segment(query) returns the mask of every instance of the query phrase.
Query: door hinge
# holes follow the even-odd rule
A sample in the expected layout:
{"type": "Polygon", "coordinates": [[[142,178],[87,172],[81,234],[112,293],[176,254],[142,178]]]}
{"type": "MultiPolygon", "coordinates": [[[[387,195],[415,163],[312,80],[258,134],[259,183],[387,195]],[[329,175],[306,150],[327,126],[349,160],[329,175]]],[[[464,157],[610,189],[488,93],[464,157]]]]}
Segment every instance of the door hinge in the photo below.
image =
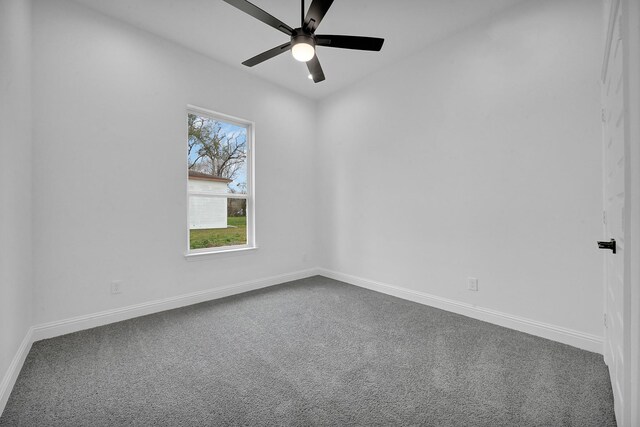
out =
{"type": "Polygon", "coordinates": [[[603,107],[601,110],[601,121],[604,122],[606,121],[606,115],[605,110],[603,107]]]}
{"type": "Polygon", "coordinates": [[[602,211],[602,220],[603,224],[606,224],[607,223],[606,216],[606,211],[602,211]]]}
{"type": "Polygon", "coordinates": [[[607,325],[607,315],[605,312],[603,315],[603,320],[604,326],[605,328],[609,327],[607,325]]]}

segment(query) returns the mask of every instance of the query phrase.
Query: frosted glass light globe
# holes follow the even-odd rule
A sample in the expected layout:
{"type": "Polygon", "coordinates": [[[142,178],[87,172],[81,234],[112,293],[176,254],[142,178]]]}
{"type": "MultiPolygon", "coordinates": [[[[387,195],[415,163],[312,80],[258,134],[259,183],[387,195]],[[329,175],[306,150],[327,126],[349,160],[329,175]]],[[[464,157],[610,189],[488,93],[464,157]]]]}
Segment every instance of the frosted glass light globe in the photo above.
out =
{"type": "Polygon", "coordinates": [[[298,43],[292,46],[292,54],[294,58],[298,61],[302,62],[306,62],[312,59],[315,54],[315,50],[313,46],[309,44],[305,43],[298,43]]]}

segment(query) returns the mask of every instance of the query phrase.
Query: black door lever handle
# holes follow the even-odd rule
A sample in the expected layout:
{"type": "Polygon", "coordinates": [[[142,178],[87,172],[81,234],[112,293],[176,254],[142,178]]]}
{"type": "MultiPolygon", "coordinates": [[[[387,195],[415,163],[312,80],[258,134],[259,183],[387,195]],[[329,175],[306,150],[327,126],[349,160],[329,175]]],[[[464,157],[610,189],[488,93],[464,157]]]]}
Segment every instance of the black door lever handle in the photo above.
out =
{"type": "Polygon", "coordinates": [[[616,243],[615,239],[611,239],[610,242],[598,241],[598,248],[603,249],[610,249],[615,255],[616,251],[616,243]]]}

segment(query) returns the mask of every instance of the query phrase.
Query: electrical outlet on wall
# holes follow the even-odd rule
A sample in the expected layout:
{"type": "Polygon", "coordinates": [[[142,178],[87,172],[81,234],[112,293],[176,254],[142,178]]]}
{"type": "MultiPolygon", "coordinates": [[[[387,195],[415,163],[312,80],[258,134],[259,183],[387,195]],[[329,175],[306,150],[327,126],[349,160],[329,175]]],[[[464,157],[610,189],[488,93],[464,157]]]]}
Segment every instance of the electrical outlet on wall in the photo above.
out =
{"type": "Polygon", "coordinates": [[[468,285],[467,289],[470,291],[478,291],[478,279],[473,277],[468,277],[468,285]]]}
{"type": "Polygon", "coordinates": [[[120,280],[114,280],[111,282],[110,289],[111,294],[121,294],[122,292],[122,281],[120,280]]]}

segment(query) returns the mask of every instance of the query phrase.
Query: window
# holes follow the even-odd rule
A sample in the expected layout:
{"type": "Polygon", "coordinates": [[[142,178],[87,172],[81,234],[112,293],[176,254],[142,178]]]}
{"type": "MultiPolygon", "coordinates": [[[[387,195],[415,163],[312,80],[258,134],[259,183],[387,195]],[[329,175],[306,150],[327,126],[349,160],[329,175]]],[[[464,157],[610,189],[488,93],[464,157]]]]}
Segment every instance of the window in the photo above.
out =
{"type": "Polygon", "coordinates": [[[187,188],[188,200],[188,254],[197,254],[254,248],[253,181],[253,123],[199,108],[190,106],[187,110],[188,128],[188,184],[187,188]]]}

